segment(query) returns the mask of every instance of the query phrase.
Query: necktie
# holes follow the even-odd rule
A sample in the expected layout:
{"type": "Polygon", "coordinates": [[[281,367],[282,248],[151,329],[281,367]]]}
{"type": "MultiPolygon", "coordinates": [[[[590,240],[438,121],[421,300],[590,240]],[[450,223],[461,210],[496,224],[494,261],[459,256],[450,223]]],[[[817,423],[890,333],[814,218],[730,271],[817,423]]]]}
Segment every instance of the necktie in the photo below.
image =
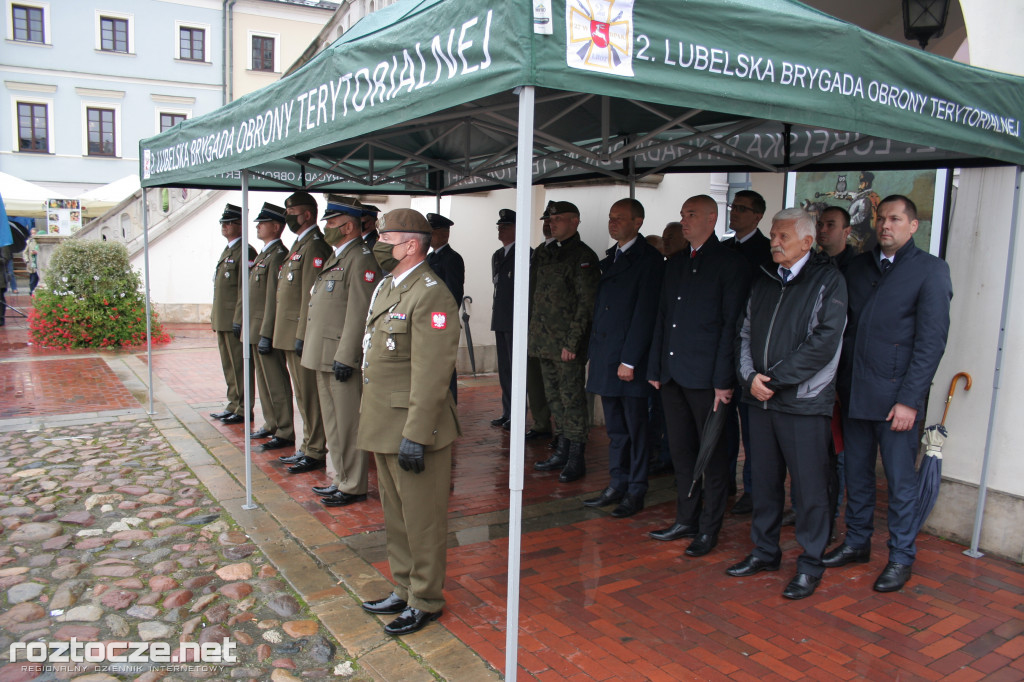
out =
{"type": "Polygon", "coordinates": [[[893,264],[890,260],[883,258],[880,263],[880,266],[883,273],[890,269],[893,264]]]}
{"type": "Polygon", "coordinates": [[[787,283],[790,278],[791,278],[792,274],[791,270],[786,268],[780,268],[783,284],[787,283]]]}
{"type": "Polygon", "coordinates": [[[697,256],[697,250],[693,249],[691,249],[690,256],[691,259],[695,259],[697,256]]]}
{"type": "Polygon", "coordinates": [[[613,263],[618,261],[621,256],[622,256],[623,252],[621,248],[617,248],[614,255],[613,263]]]}

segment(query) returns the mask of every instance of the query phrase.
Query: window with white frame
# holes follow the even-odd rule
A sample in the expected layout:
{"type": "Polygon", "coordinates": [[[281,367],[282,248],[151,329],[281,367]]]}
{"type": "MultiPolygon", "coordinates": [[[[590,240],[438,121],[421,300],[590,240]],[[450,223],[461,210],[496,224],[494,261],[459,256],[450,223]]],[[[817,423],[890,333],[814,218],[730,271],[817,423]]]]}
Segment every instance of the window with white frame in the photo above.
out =
{"type": "Polygon", "coordinates": [[[210,25],[176,21],[174,31],[175,59],[192,62],[211,63],[211,32],[210,25]]]}
{"type": "Polygon", "coordinates": [[[119,157],[122,149],[121,138],[121,106],[120,102],[82,101],[83,128],[83,155],[91,157],[106,157],[115,158],[119,157]]]}
{"type": "Polygon", "coordinates": [[[43,45],[48,44],[47,40],[50,36],[49,23],[49,3],[37,2],[33,0],[5,0],[6,7],[7,27],[6,38],[13,41],[43,45]]]}
{"type": "Polygon", "coordinates": [[[31,153],[54,153],[54,138],[52,117],[54,113],[53,100],[25,94],[12,99],[12,125],[14,136],[13,151],[31,153]]]}
{"type": "Polygon", "coordinates": [[[95,10],[95,50],[107,53],[134,54],[135,45],[134,36],[134,16],[129,13],[101,10],[95,10]]]}
{"type": "Polygon", "coordinates": [[[278,46],[280,36],[276,34],[250,32],[251,57],[250,66],[252,71],[273,72],[280,72],[280,56],[278,46]]]}

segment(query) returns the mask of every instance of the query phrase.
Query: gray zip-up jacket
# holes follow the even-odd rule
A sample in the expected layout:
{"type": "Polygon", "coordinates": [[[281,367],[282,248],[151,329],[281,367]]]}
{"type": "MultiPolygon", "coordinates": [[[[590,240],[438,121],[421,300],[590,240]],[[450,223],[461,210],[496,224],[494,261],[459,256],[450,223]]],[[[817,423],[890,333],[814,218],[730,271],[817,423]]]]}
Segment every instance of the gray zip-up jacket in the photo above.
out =
{"type": "Polygon", "coordinates": [[[784,285],[773,263],[762,265],[754,279],[736,340],[737,375],[743,388],[743,401],[749,404],[790,414],[832,416],[835,397],[835,382],[847,312],[847,293],[845,281],[838,269],[819,253],[813,255],[793,279],[784,285]],[[767,386],[776,393],[767,401],[758,401],[749,394],[752,381],[757,372],[771,378],[767,386]]]}

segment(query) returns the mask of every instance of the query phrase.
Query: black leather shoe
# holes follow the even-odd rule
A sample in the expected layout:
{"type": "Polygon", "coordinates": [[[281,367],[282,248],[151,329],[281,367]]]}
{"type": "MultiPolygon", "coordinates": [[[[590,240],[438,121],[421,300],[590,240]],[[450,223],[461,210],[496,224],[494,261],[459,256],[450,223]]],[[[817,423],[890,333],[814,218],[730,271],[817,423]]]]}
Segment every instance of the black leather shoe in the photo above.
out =
{"type": "Polygon", "coordinates": [[[229,425],[239,424],[244,423],[245,419],[242,415],[233,414],[229,414],[229,416],[224,417],[219,420],[224,424],[229,425]]]}
{"type": "Polygon", "coordinates": [[[294,446],[294,440],[283,439],[275,436],[261,446],[261,451],[268,451],[276,449],[280,449],[294,446]]]}
{"type": "Polygon", "coordinates": [[[509,419],[502,423],[501,428],[506,431],[510,431],[511,429],[511,420],[509,419]]]}
{"type": "Polygon", "coordinates": [[[367,494],[349,494],[341,491],[338,491],[329,496],[325,496],[321,498],[321,502],[328,507],[337,507],[350,505],[354,503],[365,501],[367,498],[367,494]]]}
{"type": "Polygon", "coordinates": [[[697,536],[699,529],[694,525],[674,523],[671,527],[662,530],[652,531],[648,533],[649,537],[656,540],[663,541],[672,541],[684,538],[693,538],[697,536]]]}
{"type": "Polygon", "coordinates": [[[332,495],[338,491],[337,485],[332,484],[328,486],[311,486],[311,491],[320,496],[328,496],[332,495]]]}
{"type": "Polygon", "coordinates": [[[781,526],[795,526],[796,517],[796,513],[794,509],[791,508],[783,514],[781,521],[781,526]]]}
{"type": "Polygon", "coordinates": [[[402,612],[400,616],[384,627],[384,631],[388,634],[395,635],[404,635],[413,633],[421,629],[429,623],[439,618],[442,612],[429,613],[413,608],[407,608],[402,612]]]}
{"type": "Polygon", "coordinates": [[[643,498],[635,498],[628,495],[623,498],[621,503],[611,512],[611,516],[617,518],[626,518],[636,514],[644,508],[644,502],[643,498]]]}
{"type": "Polygon", "coordinates": [[[273,435],[272,431],[262,428],[249,434],[250,439],[260,439],[267,438],[273,435]]]}
{"type": "Polygon", "coordinates": [[[533,429],[529,429],[524,436],[525,440],[530,440],[542,437],[551,435],[551,431],[540,431],[533,429]]]}
{"type": "Polygon", "coordinates": [[[840,567],[854,562],[859,563],[868,563],[870,559],[870,545],[863,548],[854,549],[843,543],[842,545],[826,553],[823,557],[822,562],[825,567],[832,568],[840,567]]]}
{"type": "Polygon", "coordinates": [[[406,601],[401,599],[392,591],[388,596],[382,599],[364,602],[362,604],[362,608],[366,611],[376,614],[393,614],[402,613],[407,607],[406,601]]]}
{"type": "Polygon", "coordinates": [[[210,417],[214,419],[218,419],[219,420],[234,414],[230,411],[225,410],[220,412],[214,413],[210,413],[210,417]]]}
{"type": "Polygon", "coordinates": [[[874,590],[880,592],[893,592],[901,589],[911,576],[912,571],[911,566],[890,561],[883,570],[874,584],[874,590]]]}
{"type": "Polygon", "coordinates": [[[763,560],[751,554],[747,556],[744,560],[726,569],[726,574],[735,577],[746,577],[754,575],[762,571],[777,571],[780,566],[780,561],[771,562],[763,560]]]}
{"type": "Polygon", "coordinates": [[[603,507],[623,499],[624,494],[609,486],[597,497],[582,501],[585,507],[603,507]]]}
{"type": "Polygon", "coordinates": [[[821,578],[802,573],[797,573],[783,591],[783,597],[794,600],[802,599],[811,596],[820,582],[821,578]]]}
{"type": "Polygon", "coordinates": [[[325,468],[326,464],[325,460],[321,459],[319,460],[304,455],[298,462],[287,468],[288,473],[302,473],[325,468]]]}
{"type": "Polygon", "coordinates": [[[283,455],[278,457],[278,461],[287,464],[294,464],[301,460],[305,456],[303,451],[296,450],[294,454],[290,455],[283,455]]]}
{"type": "Polygon", "coordinates": [[[509,417],[503,417],[505,416],[490,420],[491,427],[492,426],[498,427],[502,426],[505,422],[509,421],[509,417]]]}
{"type": "Polygon", "coordinates": [[[744,515],[752,513],[752,497],[750,493],[744,492],[731,509],[731,514],[736,515],[744,515]]]}
{"type": "Polygon", "coordinates": [[[686,555],[692,557],[700,557],[706,555],[717,546],[718,539],[716,535],[700,534],[694,540],[685,551],[686,555]]]}
{"type": "Polygon", "coordinates": [[[552,439],[548,442],[546,446],[548,449],[557,450],[560,438],[556,433],[552,439]]]}

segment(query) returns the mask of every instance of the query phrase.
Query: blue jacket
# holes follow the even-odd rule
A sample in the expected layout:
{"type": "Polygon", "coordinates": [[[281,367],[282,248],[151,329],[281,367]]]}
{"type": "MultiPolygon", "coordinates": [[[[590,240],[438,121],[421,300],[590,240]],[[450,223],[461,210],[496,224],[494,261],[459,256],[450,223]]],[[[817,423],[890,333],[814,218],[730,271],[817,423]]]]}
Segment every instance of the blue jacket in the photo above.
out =
{"type": "Polygon", "coordinates": [[[949,314],[952,287],[948,264],[916,247],[912,239],[895,254],[893,265],[884,274],[881,268],[879,246],[854,258],[846,270],[849,310],[839,374],[839,395],[851,418],[880,421],[885,419],[894,404],[901,403],[917,410],[921,418],[932,380],[945,349],[950,319],[949,314]]]}
{"type": "Polygon", "coordinates": [[[664,259],[658,250],[649,244],[642,234],[638,234],[635,242],[616,262],[614,256],[617,245],[607,250],[607,256],[600,262],[601,274],[596,297],[592,330],[589,345],[590,368],[586,387],[589,392],[604,396],[626,396],[643,397],[649,395],[651,388],[647,380],[648,355],[657,311],[664,267],[664,259]],[[621,381],[616,374],[621,363],[634,367],[634,379],[630,382],[621,381]]]}

